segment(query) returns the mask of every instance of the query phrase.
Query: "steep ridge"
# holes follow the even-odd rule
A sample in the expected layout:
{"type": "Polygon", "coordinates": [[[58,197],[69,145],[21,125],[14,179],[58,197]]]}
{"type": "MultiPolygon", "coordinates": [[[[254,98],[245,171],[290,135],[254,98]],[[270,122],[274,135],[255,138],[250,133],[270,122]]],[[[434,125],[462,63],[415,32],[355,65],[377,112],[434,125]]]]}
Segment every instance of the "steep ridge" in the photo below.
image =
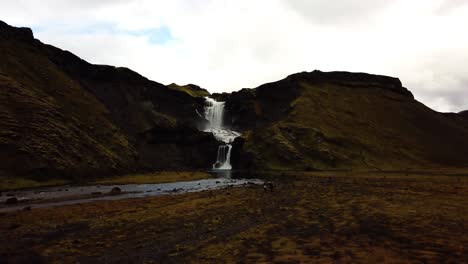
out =
{"type": "Polygon", "coordinates": [[[238,138],[233,151],[233,166],[244,168],[295,169],[319,169],[342,168],[369,169],[395,169],[422,168],[446,166],[468,166],[468,130],[464,120],[433,111],[414,99],[413,95],[395,78],[359,73],[313,71],[315,72],[294,74],[280,81],[263,85],[255,89],[244,89],[227,97],[226,107],[232,127],[243,131],[243,138],[238,138]]]}
{"type": "Polygon", "coordinates": [[[205,168],[210,166],[218,144],[211,134],[198,131],[197,124],[204,122],[196,110],[203,111],[203,98],[196,98],[182,91],[173,90],[161,84],[151,81],[128,69],[109,66],[91,64],[66,51],[42,43],[34,38],[31,30],[26,28],[14,28],[0,21],[0,48],[2,55],[0,62],[0,155],[1,160],[0,175],[14,175],[35,176],[39,178],[54,177],[83,177],[125,173],[143,170],[205,168]]]}
{"type": "Polygon", "coordinates": [[[17,29],[0,22],[0,48],[2,55],[0,62],[0,127],[0,156],[2,160],[0,170],[4,174],[34,175],[41,177],[85,174],[91,171],[98,173],[110,173],[130,170],[135,167],[136,152],[122,132],[108,118],[108,111],[92,94],[81,88],[79,83],[71,79],[38,50],[39,43],[35,41],[29,29],[17,29]]]}

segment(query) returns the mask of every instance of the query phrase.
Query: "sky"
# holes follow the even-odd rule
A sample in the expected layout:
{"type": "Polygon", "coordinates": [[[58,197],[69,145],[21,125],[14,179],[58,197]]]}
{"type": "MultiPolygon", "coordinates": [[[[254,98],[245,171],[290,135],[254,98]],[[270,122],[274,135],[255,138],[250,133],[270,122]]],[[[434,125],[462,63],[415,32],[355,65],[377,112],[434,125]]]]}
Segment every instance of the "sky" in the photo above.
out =
{"type": "Polygon", "coordinates": [[[438,111],[447,112],[456,112],[468,109],[468,0],[230,0],[40,0],[0,1],[0,20],[12,25],[31,27],[36,37],[43,42],[65,49],[92,63],[127,67],[159,83],[196,84],[213,92],[229,92],[243,88],[253,88],[265,83],[282,79],[293,73],[312,70],[365,72],[398,77],[414,94],[417,100],[438,111]]]}

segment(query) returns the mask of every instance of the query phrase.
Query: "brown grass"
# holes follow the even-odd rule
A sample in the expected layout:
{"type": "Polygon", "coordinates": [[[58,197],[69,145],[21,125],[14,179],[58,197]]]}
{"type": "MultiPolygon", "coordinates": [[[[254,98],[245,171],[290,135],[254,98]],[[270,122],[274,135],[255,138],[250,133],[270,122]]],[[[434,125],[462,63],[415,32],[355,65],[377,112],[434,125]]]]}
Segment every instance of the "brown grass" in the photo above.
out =
{"type": "Polygon", "coordinates": [[[264,192],[262,186],[229,189],[218,191],[119,201],[107,201],[45,209],[7,213],[1,215],[0,260],[42,259],[51,262],[119,263],[123,262],[146,263],[334,263],[461,263],[468,259],[468,236],[468,178],[460,176],[414,175],[362,173],[329,173],[294,173],[275,176],[275,192],[264,192]]]}

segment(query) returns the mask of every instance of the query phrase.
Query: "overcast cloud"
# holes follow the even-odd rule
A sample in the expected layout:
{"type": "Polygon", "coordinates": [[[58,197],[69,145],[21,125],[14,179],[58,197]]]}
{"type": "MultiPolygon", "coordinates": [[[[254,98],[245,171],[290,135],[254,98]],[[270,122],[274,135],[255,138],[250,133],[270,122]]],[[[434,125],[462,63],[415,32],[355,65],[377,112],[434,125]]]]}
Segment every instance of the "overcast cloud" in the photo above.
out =
{"type": "Polygon", "coordinates": [[[213,92],[231,91],[246,87],[255,87],[263,83],[277,80],[296,72],[318,69],[326,71],[339,70],[366,72],[399,77],[405,86],[415,94],[416,98],[432,108],[441,111],[460,111],[468,108],[468,4],[466,0],[240,0],[233,1],[211,0],[99,0],[18,0],[0,2],[0,19],[12,25],[32,27],[36,37],[47,43],[69,50],[92,63],[106,64],[128,67],[156,81],[167,84],[174,82],[181,84],[195,83],[213,92]]]}

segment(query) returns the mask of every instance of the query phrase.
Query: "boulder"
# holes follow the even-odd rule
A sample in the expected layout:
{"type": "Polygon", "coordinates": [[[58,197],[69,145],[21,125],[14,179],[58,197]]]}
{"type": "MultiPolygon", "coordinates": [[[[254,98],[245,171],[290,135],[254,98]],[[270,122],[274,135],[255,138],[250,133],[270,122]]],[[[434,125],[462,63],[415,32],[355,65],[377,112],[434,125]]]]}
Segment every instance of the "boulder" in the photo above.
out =
{"type": "Polygon", "coordinates": [[[13,204],[17,204],[18,202],[18,201],[17,197],[12,197],[8,198],[5,202],[5,204],[9,205],[13,204]]]}
{"type": "Polygon", "coordinates": [[[114,189],[113,187],[109,193],[111,195],[117,195],[122,193],[122,192],[121,188],[117,187],[114,187],[114,189]]]}

